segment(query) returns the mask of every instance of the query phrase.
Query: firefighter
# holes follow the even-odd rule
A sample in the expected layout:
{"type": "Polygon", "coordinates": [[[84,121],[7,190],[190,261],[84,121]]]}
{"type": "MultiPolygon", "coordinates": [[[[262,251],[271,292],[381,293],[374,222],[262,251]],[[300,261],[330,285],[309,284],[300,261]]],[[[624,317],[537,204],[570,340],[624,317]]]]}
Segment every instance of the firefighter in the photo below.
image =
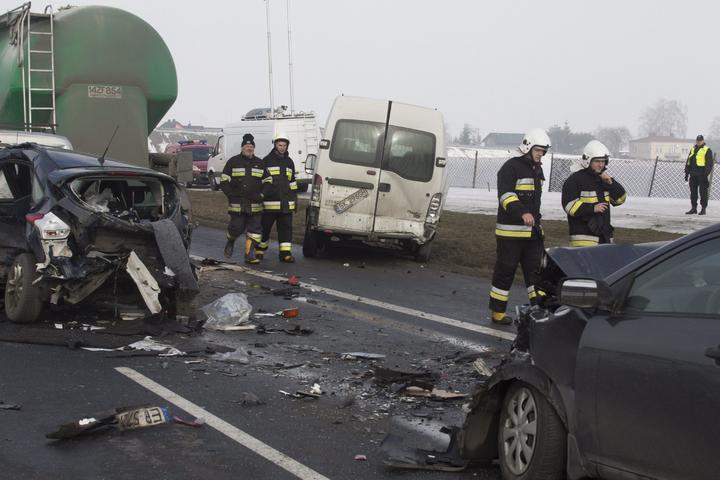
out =
{"type": "Polygon", "coordinates": [[[219,186],[228,198],[229,203],[228,212],[230,216],[227,233],[227,242],[224,249],[225,257],[230,258],[233,253],[235,240],[244,233],[246,234],[245,249],[245,262],[249,264],[259,264],[259,258],[255,255],[255,251],[261,239],[262,189],[262,180],[264,172],[264,165],[262,160],[254,155],[255,145],[253,136],[248,133],[243,136],[241,147],[241,153],[230,158],[224,167],[219,186]]]}
{"type": "Polygon", "coordinates": [[[562,186],[562,204],[568,216],[569,236],[570,247],[591,246],[608,243],[613,243],[613,228],[611,224],[610,205],[615,206],[623,205],[627,197],[625,190],[621,184],[606,171],[609,160],[610,153],[606,146],[597,140],[592,140],[584,148],[581,163],[582,168],[569,176],[562,186]]]}
{"type": "Polygon", "coordinates": [[[281,262],[292,263],[296,260],[292,255],[292,229],[293,215],[296,211],[297,193],[298,188],[296,180],[294,163],[288,154],[289,140],[287,135],[281,133],[276,135],[273,141],[273,150],[263,159],[265,170],[263,181],[263,192],[264,196],[262,220],[262,238],[257,251],[261,258],[268,247],[270,235],[273,225],[277,222],[277,228],[279,248],[279,258],[281,262]]]}
{"type": "Polygon", "coordinates": [[[706,215],[706,210],[708,202],[709,177],[713,169],[714,159],[713,153],[705,143],[703,135],[696,136],[696,145],[691,148],[685,167],[685,182],[689,180],[691,208],[686,214],[698,214],[697,208],[698,198],[698,189],[699,191],[701,209],[698,215],[706,215]]]}
{"type": "Polygon", "coordinates": [[[551,140],[543,129],[532,129],[524,137],[518,149],[522,156],[514,157],[505,162],[498,172],[497,185],[499,203],[496,228],[497,256],[493,276],[489,304],[492,322],[496,324],[510,324],[513,320],[505,314],[510,290],[518,263],[521,265],[530,302],[536,304],[543,293],[535,288],[543,251],[543,233],[540,223],[541,190],[544,179],[541,163],[542,158],[551,147],[551,140]]]}

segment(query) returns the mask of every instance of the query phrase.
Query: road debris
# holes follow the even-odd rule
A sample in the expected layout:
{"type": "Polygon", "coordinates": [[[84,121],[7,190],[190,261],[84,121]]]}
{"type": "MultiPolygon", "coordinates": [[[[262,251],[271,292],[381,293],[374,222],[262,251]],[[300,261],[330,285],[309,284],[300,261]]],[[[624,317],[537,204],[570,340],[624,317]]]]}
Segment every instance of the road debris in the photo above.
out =
{"type": "Polygon", "coordinates": [[[376,360],[385,359],[386,355],[382,354],[363,352],[347,352],[341,354],[341,359],[348,360],[355,360],[359,359],[372,360],[376,360]]]}
{"type": "Polygon", "coordinates": [[[489,368],[484,360],[478,357],[472,364],[475,369],[480,375],[488,377],[492,375],[493,371],[489,368]]]}
{"type": "Polygon", "coordinates": [[[405,445],[402,437],[389,433],[383,440],[380,447],[384,457],[382,461],[386,466],[403,469],[455,472],[462,471],[467,468],[469,461],[461,458],[457,443],[458,427],[447,428],[443,427],[440,431],[450,436],[450,441],[446,451],[444,452],[411,448],[405,445]]]}
{"type": "Polygon", "coordinates": [[[262,324],[258,325],[256,330],[258,334],[265,334],[283,332],[289,335],[298,336],[311,335],[314,331],[311,329],[306,327],[302,327],[299,325],[295,325],[291,327],[287,327],[267,326],[262,324]]]}
{"type": "Polygon", "coordinates": [[[299,279],[296,275],[292,275],[288,278],[287,283],[289,285],[294,287],[299,285],[300,284],[299,279]]]}
{"type": "Polygon", "coordinates": [[[204,327],[208,329],[223,331],[231,327],[248,323],[252,307],[248,301],[247,297],[244,293],[234,292],[229,293],[202,307],[201,310],[207,317],[204,327]]]}
{"type": "Polygon", "coordinates": [[[0,410],[21,410],[22,406],[18,404],[10,403],[6,403],[2,401],[0,401],[0,410]]]}
{"type": "Polygon", "coordinates": [[[367,461],[367,456],[362,454],[357,454],[359,455],[355,455],[354,460],[357,461],[367,461]]]}
{"type": "Polygon", "coordinates": [[[242,392],[239,399],[235,401],[244,407],[259,406],[266,404],[259,397],[252,393],[248,392],[242,392]]]}
{"type": "MultiPolygon", "coordinates": [[[[78,420],[60,425],[55,431],[45,434],[48,439],[67,439],[109,430],[115,428],[121,431],[157,426],[173,422],[174,418],[167,407],[149,406],[123,407],[93,415],[86,416],[78,420]]],[[[193,426],[201,426],[204,422],[201,418],[191,421],[178,419],[177,423],[193,426]]]]}
{"type": "Polygon", "coordinates": [[[465,398],[468,394],[456,393],[434,388],[431,390],[427,390],[419,387],[412,386],[405,388],[404,392],[409,396],[430,398],[434,400],[451,400],[465,398]]]}
{"type": "Polygon", "coordinates": [[[119,349],[120,351],[137,350],[152,352],[156,352],[160,356],[185,356],[186,353],[170,345],[161,343],[148,336],[142,340],[130,344],[126,347],[119,349]]]}

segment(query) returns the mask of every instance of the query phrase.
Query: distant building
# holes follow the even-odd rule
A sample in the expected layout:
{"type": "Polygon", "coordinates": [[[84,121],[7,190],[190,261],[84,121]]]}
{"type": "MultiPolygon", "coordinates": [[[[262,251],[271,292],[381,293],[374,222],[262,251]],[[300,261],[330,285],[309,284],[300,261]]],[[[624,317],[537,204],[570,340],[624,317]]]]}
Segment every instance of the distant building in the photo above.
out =
{"type": "Polygon", "coordinates": [[[524,134],[520,133],[504,133],[492,132],[485,137],[481,143],[481,146],[485,148],[502,149],[510,149],[518,147],[521,144],[524,134]]]}
{"type": "Polygon", "coordinates": [[[688,157],[690,150],[695,143],[695,139],[687,139],[663,136],[650,136],[648,137],[630,140],[630,157],[635,158],[653,159],[657,158],[661,160],[680,160],[684,161],[688,157]]]}

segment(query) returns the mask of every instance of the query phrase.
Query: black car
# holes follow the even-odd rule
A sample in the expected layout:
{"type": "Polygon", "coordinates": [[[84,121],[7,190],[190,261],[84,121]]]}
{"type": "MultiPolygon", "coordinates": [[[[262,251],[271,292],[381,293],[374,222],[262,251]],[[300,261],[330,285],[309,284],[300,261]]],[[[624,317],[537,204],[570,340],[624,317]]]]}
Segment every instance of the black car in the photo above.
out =
{"type": "Polygon", "coordinates": [[[144,168],[108,161],[76,152],[42,147],[35,144],[22,144],[0,149],[0,285],[4,286],[5,312],[8,319],[15,322],[34,322],[47,304],[75,304],[93,297],[116,306],[136,302],[150,314],[166,313],[172,315],[197,291],[196,278],[188,257],[192,228],[189,203],[182,188],[169,176],[144,168]]]}
{"type": "Polygon", "coordinates": [[[526,309],[520,317],[518,337],[510,354],[476,394],[458,440],[464,458],[487,461],[498,457],[504,479],[606,478],[611,479],[713,479],[720,473],[720,238],[720,224],[663,245],[630,246],[612,245],[573,249],[565,248],[550,249],[543,277],[550,294],[546,308],[526,309]]]}

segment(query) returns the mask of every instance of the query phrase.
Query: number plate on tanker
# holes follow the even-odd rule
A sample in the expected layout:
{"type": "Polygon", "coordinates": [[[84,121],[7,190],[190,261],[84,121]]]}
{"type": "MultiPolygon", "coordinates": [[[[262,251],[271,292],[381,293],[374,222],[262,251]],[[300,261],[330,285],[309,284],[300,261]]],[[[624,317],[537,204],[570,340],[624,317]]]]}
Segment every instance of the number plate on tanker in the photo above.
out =
{"type": "Polygon", "coordinates": [[[349,209],[363,199],[369,196],[368,189],[359,189],[344,199],[338,202],[334,205],[334,209],[337,214],[343,213],[349,209]]]}

